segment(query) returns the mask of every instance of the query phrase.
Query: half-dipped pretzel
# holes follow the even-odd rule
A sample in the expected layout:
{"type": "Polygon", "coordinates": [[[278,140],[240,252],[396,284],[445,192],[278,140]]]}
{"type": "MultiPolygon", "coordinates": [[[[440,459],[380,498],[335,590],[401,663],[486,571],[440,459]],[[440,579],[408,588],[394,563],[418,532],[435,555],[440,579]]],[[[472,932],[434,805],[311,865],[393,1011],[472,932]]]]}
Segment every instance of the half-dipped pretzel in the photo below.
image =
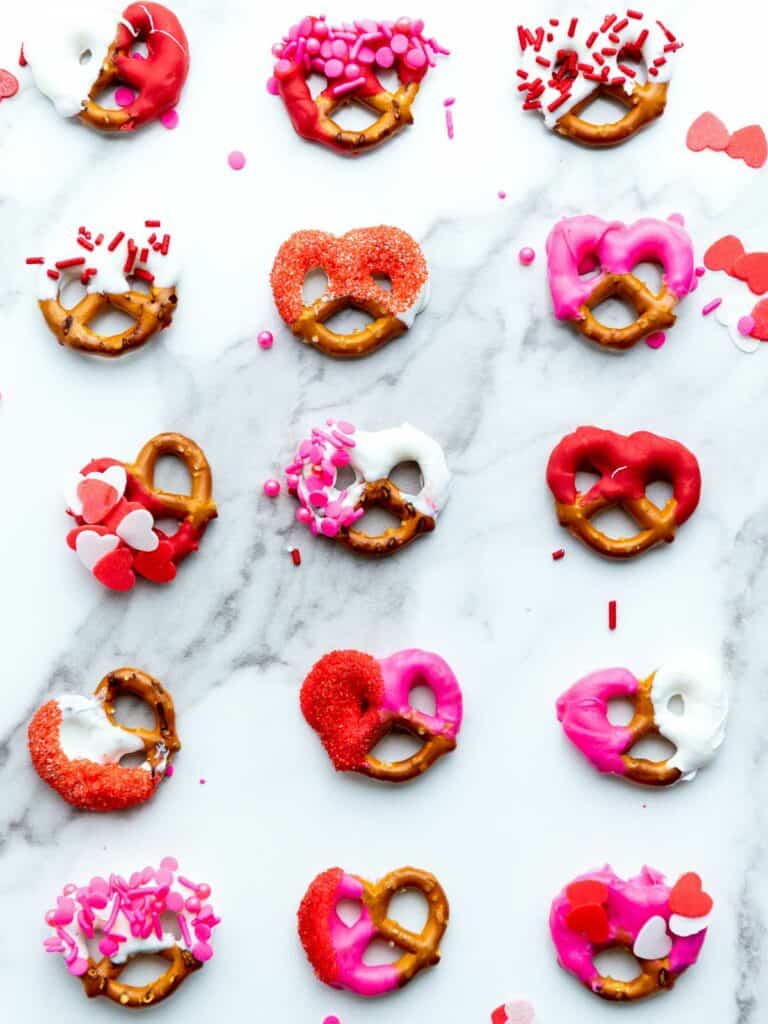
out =
{"type": "Polygon", "coordinates": [[[383,781],[404,782],[423,774],[438,759],[455,748],[462,717],[462,696],[458,681],[447,663],[439,655],[411,648],[379,660],[359,650],[335,651],[321,658],[306,677],[301,690],[301,707],[308,724],[317,731],[336,769],[340,771],[355,771],[383,781]],[[406,732],[422,740],[422,746],[411,756],[398,762],[384,762],[373,756],[372,751],[384,736],[395,730],[406,732]],[[410,705],[410,693],[417,685],[427,685],[435,695],[435,713],[429,715],[410,705]]]}
{"type": "Polygon", "coordinates": [[[558,319],[571,321],[584,336],[604,347],[616,350],[627,350],[647,335],[675,325],[677,303],[697,287],[692,241],[677,218],[664,221],[647,218],[630,225],[619,222],[608,222],[589,215],[560,220],[547,238],[548,276],[554,311],[558,319]],[[637,318],[630,324],[622,328],[606,326],[595,317],[593,310],[611,297],[618,297],[633,307],[637,318]],[[663,267],[663,283],[658,295],[631,271],[642,261],[656,261],[663,267]],[[585,271],[595,270],[594,275],[585,277],[585,271]]]}
{"type": "Polygon", "coordinates": [[[64,956],[70,974],[80,978],[87,997],[103,995],[119,1005],[131,1008],[144,1008],[158,1003],[172,994],[185,979],[213,956],[211,941],[212,931],[220,921],[207,901],[211,894],[210,885],[195,883],[177,873],[178,865],[174,857],[165,857],[157,870],[147,866],[126,879],[113,873],[108,880],[97,876],[84,886],[66,885],[57,899],[57,905],[44,916],[53,933],[44,942],[46,951],[64,956]],[[168,968],[155,980],[141,986],[120,983],[120,974],[133,958],[141,955],[158,955],[168,961],[168,968]],[[89,954],[87,942],[97,940],[101,959],[97,960],[89,954]],[[178,925],[179,939],[169,929],[169,917],[178,925]]]}
{"type": "Polygon", "coordinates": [[[52,100],[59,114],[65,117],[76,117],[91,127],[104,132],[130,132],[172,110],[178,102],[189,70],[189,47],[183,28],[174,14],[164,6],[150,2],[131,3],[120,15],[120,7],[86,11],[67,5],[37,20],[24,42],[24,54],[38,88],[52,100]],[[134,94],[126,105],[107,108],[98,103],[99,95],[117,86],[134,94]],[[146,43],[146,55],[130,52],[137,43],[146,43]],[[97,61],[99,70],[93,71],[97,61]]]}
{"type": "Polygon", "coordinates": [[[664,24],[637,11],[629,10],[625,15],[609,13],[599,25],[587,26],[578,18],[551,19],[547,25],[532,30],[519,25],[518,35],[522,56],[521,64],[517,72],[524,110],[537,110],[543,115],[547,126],[559,134],[589,146],[606,147],[623,142],[664,113],[674,54],[683,45],[664,24]],[[595,125],[580,116],[599,96],[608,96],[627,108],[626,114],[615,123],[595,125]],[[638,78],[639,63],[647,67],[647,81],[638,78]]]}
{"type": "Polygon", "coordinates": [[[437,517],[448,498],[450,476],[442,449],[434,440],[410,425],[374,432],[361,431],[348,422],[328,420],[325,429],[314,428],[310,438],[302,442],[293,461],[285,470],[287,486],[301,504],[295,517],[310,528],[313,535],[321,534],[344,544],[359,553],[376,557],[388,555],[400,550],[419,536],[434,530],[437,517]],[[410,461],[418,463],[422,477],[422,488],[415,496],[402,492],[387,476],[397,465],[410,461]],[[355,523],[372,507],[381,507],[399,521],[397,526],[373,536],[355,528],[355,523]],[[348,466],[354,473],[354,482],[343,488],[336,487],[339,470],[348,466]]]}
{"type": "Polygon", "coordinates": [[[346,873],[340,868],[332,868],[318,876],[309,887],[298,910],[298,931],[307,956],[320,980],[335,988],[346,989],[365,997],[379,996],[407,984],[418,972],[439,962],[441,941],[448,924],[449,907],[446,895],[436,878],[427,872],[410,867],[403,867],[388,874],[376,883],[346,873]],[[427,902],[429,916],[420,934],[413,933],[388,917],[389,905],[395,894],[408,890],[420,891],[427,902]],[[367,965],[363,959],[370,942],[381,939],[402,950],[402,956],[392,964],[367,965]],[[360,918],[349,927],[337,913],[338,903],[347,900],[360,902],[360,918]]]}
{"type": "Polygon", "coordinates": [[[153,795],[166,773],[166,769],[181,745],[176,732],[174,706],[170,695],[157,679],[137,669],[125,667],[115,670],[102,679],[92,698],[67,693],[49,701],[37,710],[28,727],[28,745],[37,774],[71,804],[84,810],[103,811],[121,809],[145,802],[153,795]],[[154,715],[154,727],[150,729],[127,727],[117,720],[114,703],[117,698],[126,694],[134,695],[148,705],[154,715]],[[120,761],[124,756],[144,751],[147,759],[138,767],[122,767],[120,761]]]}
{"type": "Polygon", "coordinates": [[[95,355],[115,357],[140,347],[171,323],[178,301],[176,289],[178,266],[174,258],[169,256],[171,237],[160,229],[160,221],[150,220],[133,236],[124,230],[108,233],[91,231],[82,226],[73,234],[72,239],[49,259],[34,256],[26,260],[37,269],[37,289],[38,303],[48,326],[61,345],[95,355]],[[114,335],[106,336],[93,331],[91,324],[102,313],[111,308],[127,315],[134,321],[131,326],[114,335]],[[86,293],[71,309],[64,306],[62,294],[66,286],[78,280],[86,293]],[[140,281],[147,290],[140,290],[140,281]]]}
{"type": "Polygon", "coordinates": [[[729,700],[719,670],[712,659],[696,652],[686,652],[666,662],[646,679],[640,680],[628,669],[614,668],[594,672],[574,684],[557,702],[557,715],[569,740],[602,772],[617,774],[640,784],[662,787],[693,779],[699,770],[711,761],[724,740],[729,700]],[[675,753],[659,762],[631,756],[632,747],[647,736],[660,736],[675,745],[675,753]],[[609,700],[628,697],[634,705],[633,717],[627,725],[614,725],[608,717],[609,700]],[[675,714],[670,705],[675,698],[682,700],[682,712],[675,714]]]}
{"type": "Polygon", "coordinates": [[[283,100],[296,132],[305,139],[323,144],[346,155],[355,155],[376,147],[413,122],[411,110],[422,80],[438,55],[450,53],[436,42],[423,36],[424,21],[401,18],[397,22],[362,20],[336,27],[328,25],[324,17],[308,16],[292,27],[282,41],[272,48],[277,61],[267,89],[283,100]],[[369,109],[377,118],[365,129],[345,130],[332,118],[338,109],[350,103],[357,103],[369,109]],[[379,70],[395,69],[400,84],[395,92],[389,92],[376,76],[379,70]],[[325,76],[327,87],[313,99],[307,80],[314,74],[325,76]]]}
{"type": "Polygon", "coordinates": [[[581,427],[561,441],[550,455],[546,477],[554,499],[559,523],[593,549],[611,558],[626,559],[647,551],[658,543],[673,543],[678,527],[687,521],[698,505],[701,489],[701,473],[695,456],[678,442],[646,432],[639,432],[626,436],[594,427],[581,427]],[[596,514],[613,507],[621,507],[639,526],[639,533],[627,538],[613,538],[600,531],[591,521],[596,514]],[[673,486],[673,495],[661,510],[646,495],[646,487],[656,481],[667,481],[673,486]],[[598,473],[601,479],[585,493],[578,492],[575,476],[580,472],[598,473]]]}
{"type": "Polygon", "coordinates": [[[178,433],[164,433],[153,438],[144,445],[134,463],[122,463],[109,458],[94,459],[82,469],[67,510],[79,524],[68,534],[67,542],[99,582],[111,589],[124,591],[133,588],[136,573],[156,583],[168,583],[175,577],[177,565],[198,547],[207,525],[218,513],[212,497],[212,479],[209,465],[202,451],[196,443],[178,433]],[[175,456],[186,465],[192,488],[189,494],[170,493],[154,487],[154,475],[157,459],[165,454],[175,456]],[[155,519],[177,519],[181,523],[176,532],[169,535],[155,525],[155,519]]]}
{"type": "Polygon", "coordinates": [[[426,261],[419,246],[411,236],[398,228],[381,226],[354,230],[339,238],[320,231],[295,232],[280,248],[271,273],[272,290],[279,313],[297,337],[326,354],[342,358],[352,358],[369,354],[407,331],[427,303],[429,295],[429,276],[426,261]],[[363,310],[374,318],[370,324],[350,334],[338,334],[325,325],[338,312],[352,307],[363,310]],[[328,285],[325,294],[307,306],[302,295],[302,288],[308,272],[320,268],[326,274],[328,285]],[[392,290],[384,289],[374,278],[376,274],[388,276],[392,290]]]}
{"type": "Polygon", "coordinates": [[[568,885],[553,901],[548,922],[560,965],[575,976],[592,992],[606,1000],[621,1002],[635,1001],[672,987],[680,975],[697,961],[705,939],[713,901],[702,889],[700,876],[690,873],[682,876],[671,889],[661,874],[645,866],[636,878],[622,880],[607,866],[602,869],[581,876],[568,885]],[[611,949],[626,949],[639,961],[640,974],[631,981],[622,981],[600,974],[594,962],[596,955],[611,949]]]}

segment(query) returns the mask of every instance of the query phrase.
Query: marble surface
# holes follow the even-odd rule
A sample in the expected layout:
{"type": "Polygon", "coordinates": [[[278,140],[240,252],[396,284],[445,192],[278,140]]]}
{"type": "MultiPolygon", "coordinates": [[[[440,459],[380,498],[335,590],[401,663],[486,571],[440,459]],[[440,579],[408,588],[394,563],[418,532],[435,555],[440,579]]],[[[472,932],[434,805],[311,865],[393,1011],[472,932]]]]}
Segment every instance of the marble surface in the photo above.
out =
{"type": "MultiPolygon", "coordinates": [[[[600,1023],[623,1011],[591,997],[557,967],[546,929],[549,899],[572,876],[608,861],[622,874],[649,863],[672,875],[697,869],[718,905],[702,959],[671,994],[628,1010],[634,1024],[670,1018],[707,1024],[756,1024],[768,1014],[768,757],[768,529],[768,484],[763,467],[766,351],[744,356],[701,307],[724,283],[708,274],[661,350],[638,347],[618,359],[592,349],[550,315],[541,253],[553,220],[585,211],[623,219],[683,212],[700,254],[721,234],[739,232],[753,249],[766,248],[765,175],[718,155],[687,152],[684,133],[696,114],[711,107],[734,128],[764,116],[764,4],[658,0],[657,11],[685,41],[665,118],[618,151],[588,152],[556,138],[519,109],[511,70],[516,21],[537,19],[545,4],[475,2],[471,18],[458,6],[423,0],[417,12],[454,55],[430,75],[415,107],[416,126],[371,157],[352,163],[295,138],[280,104],[265,92],[272,43],[306,8],[293,0],[270,6],[235,0],[175,0],[191,41],[193,65],[175,133],[153,126],[132,139],[105,139],[59,118],[23,72],[21,95],[0,105],[0,348],[4,687],[0,716],[0,952],[5,1011],[35,1021],[122,1020],[120,1009],[101,999],[89,1005],[58,959],[42,953],[43,912],[64,882],[178,856],[188,873],[209,880],[222,917],[213,961],[154,1014],[160,1021],[277,1020],[317,1024],[333,1012],[346,1024],[426,1020],[452,1024],[487,1020],[491,1009],[517,991],[533,999],[541,1024],[600,1023]],[[442,441],[455,476],[452,499],[434,534],[393,559],[373,565],[299,531],[288,499],[270,502],[260,492],[306,429],[334,413],[373,429],[410,421],[442,441]],[[596,775],[567,743],[554,720],[554,698],[585,671],[618,663],[646,675],[672,650],[699,645],[721,656],[732,687],[732,715],[726,743],[715,764],[691,785],[650,793],[596,775]],[[392,790],[335,774],[298,710],[298,686],[315,659],[338,645],[384,655],[413,644],[437,651],[452,664],[465,689],[466,717],[458,751],[416,784],[392,790]],[[164,429],[195,437],[211,460],[220,517],[170,589],[142,585],[126,597],[101,590],[68,551],[62,490],[70,472],[93,455],[130,459],[145,440],[164,429]],[[40,249],[50,229],[121,215],[129,208],[170,221],[186,258],[178,316],[161,340],[114,364],[81,357],[58,347],[41,320],[25,256],[40,249]],[[408,335],[367,360],[338,364],[300,346],[277,321],[267,275],[278,244],[297,228],[344,229],[381,222],[400,225],[422,241],[434,274],[432,304],[408,335]],[[175,696],[182,742],[175,775],[144,809],[106,816],[74,813],[38,780],[26,755],[25,728],[34,708],[61,689],[91,692],[105,671],[132,663],[160,677],[175,696]],[[675,436],[698,455],[705,480],[701,507],[674,545],[629,564],[606,564],[558,529],[543,476],[548,453],[561,436],[582,423],[675,436]],[[332,863],[374,877],[408,861],[436,872],[450,895],[452,915],[440,966],[394,996],[367,1004],[316,983],[295,935],[294,912],[309,880],[332,863]],[[446,139],[442,99],[455,95],[456,139],[446,139]],[[247,153],[247,168],[235,174],[225,160],[232,148],[247,153]],[[260,351],[254,336],[266,327],[277,334],[272,352],[260,351]],[[540,253],[530,270],[515,259],[524,244],[540,253]],[[618,600],[619,629],[607,630],[608,599],[618,600]],[[303,565],[294,569],[286,548],[300,545],[303,565]]],[[[49,1],[4,11],[0,66],[14,66],[25,16],[46,17],[49,1]]],[[[400,15],[333,6],[328,16],[400,15]]],[[[572,13],[554,0],[548,13],[572,13]]]]}

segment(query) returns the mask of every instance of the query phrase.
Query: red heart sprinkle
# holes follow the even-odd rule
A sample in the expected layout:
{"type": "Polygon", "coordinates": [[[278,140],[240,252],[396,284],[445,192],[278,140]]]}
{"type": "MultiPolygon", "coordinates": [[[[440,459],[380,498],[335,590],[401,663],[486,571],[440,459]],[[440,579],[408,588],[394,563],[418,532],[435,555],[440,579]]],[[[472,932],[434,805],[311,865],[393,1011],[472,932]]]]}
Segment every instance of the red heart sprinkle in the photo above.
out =
{"type": "Polygon", "coordinates": [[[762,299],[754,308],[752,312],[752,316],[755,321],[755,325],[751,332],[751,337],[761,341],[768,341],[768,299],[762,299]]]}
{"type": "Polygon", "coordinates": [[[610,925],[607,913],[601,906],[593,905],[583,905],[573,909],[566,915],[566,924],[571,930],[585,936],[592,944],[601,945],[607,941],[610,933],[610,925]]]}
{"type": "Polygon", "coordinates": [[[768,292],[768,253],[750,253],[739,257],[734,261],[732,274],[739,279],[747,282],[750,289],[754,294],[761,295],[768,292]]]}
{"type": "Polygon", "coordinates": [[[97,580],[110,589],[117,591],[128,591],[135,585],[135,575],[131,569],[133,558],[130,550],[124,547],[118,547],[98,561],[94,566],[92,572],[97,580]]]}
{"type": "Polygon", "coordinates": [[[4,69],[0,69],[0,100],[14,96],[18,92],[19,86],[18,80],[12,73],[4,69]]]}
{"type": "Polygon", "coordinates": [[[85,479],[80,481],[77,486],[77,495],[82,504],[82,517],[87,524],[95,524],[101,522],[114,506],[118,499],[117,490],[109,484],[97,479],[85,479]]]}
{"type": "Polygon", "coordinates": [[[672,913],[689,918],[697,918],[704,917],[709,914],[713,906],[713,899],[703,891],[701,877],[697,874],[692,872],[683,875],[677,882],[671,892],[669,902],[672,913]]]}
{"type": "Polygon", "coordinates": [[[734,262],[746,253],[739,238],[733,235],[726,235],[709,247],[704,257],[705,266],[712,271],[724,271],[728,274],[732,274],[734,262]]]}
{"type": "Polygon", "coordinates": [[[741,159],[749,166],[753,168],[762,168],[768,159],[768,145],[764,131],[759,125],[752,125],[741,129],[734,133],[726,149],[727,155],[734,159],[741,159]]]}
{"type": "Polygon", "coordinates": [[[176,572],[176,567],[172,560],[173,548],[167,541],[161,541],[153,552],[140,552],[135,555],[134,562],[134,568],[139,574],[153,582],[160,583],[169,582],[175,578],[176,572]]]}
{"type": "Polygon", "coordinates": [[[606,903],[608,898],[608,889],[603,883],[595,880],[584,880],[575,882],[568,886],[566,890],[567,897],[572,907],[576,907],[584,905],[602,905],[606,903]]]}
{"type": "Polygon", "coordinates": [[[726,150],[731,137],[724,123],[711,112],[705,112],[694,121],[687,133],[686,144],[691,151],[698,152],[708,149],[719,151],[726,150]]]}
{"type": "Polygon", "coordinates": [[[501,1005],[494,1010],[491,1015],[491,1024],[506,1024],[507,1020],[508,1020],[505,1006],[501,1005]]]}

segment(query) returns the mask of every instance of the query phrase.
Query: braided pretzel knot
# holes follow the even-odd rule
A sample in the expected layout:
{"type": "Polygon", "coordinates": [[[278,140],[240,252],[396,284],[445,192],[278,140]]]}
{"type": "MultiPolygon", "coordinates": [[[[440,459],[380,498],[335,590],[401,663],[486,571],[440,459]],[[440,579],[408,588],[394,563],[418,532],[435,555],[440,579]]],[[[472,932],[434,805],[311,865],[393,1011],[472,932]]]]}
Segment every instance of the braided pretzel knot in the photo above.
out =
{"type": "Polygon", "coordinates": [[[28,737],[31,758],[38,774],[68,802],[82,809],[96,811],[121,809],[145,802],[153,795],[165,775],[167,766],[181,746],[175,727],[175,714],[172,698],[157,679],[137,669],[125,667],[115,670],[103,678],[91,699],[67,695],[48,702],[37,710],[30,723],[28,737]],[[132,694],[147,704],[154,716],[154,727],[150,729],[127,727],[116,719],[114,701],[123,694],[132,694]],[[77,727],[77,737],[84,733],[90,740],[83,749],[65,749],[62,728],[65,722],[77,727]],[[136,767],[121,767],[120,760],[124,755],[141,752],[145,754],[145,763],[136,767]]]}
{"type": "Polygon", "coordinates": [[[445,661],[436,654],[416,649],[399,652],[380,661],[360,651],[335,651],[320,658],[306,678],[301,689],[301,707],[307,721],[318,733],[337,771],[355,771],[381,781],[404,782],[423,774],[442,756],[455,748],[462,717],[462,695],[457,679],[445,661]],[[384,762],[374,757],[372,751],[382,738],[394,731],[408,732],[421,742],[420,748],[408,758],[395,762],[384,762]],[[411,690],[421,684],[426,685],[435,695],[435,712],[430,716],[410,704],[411,690]]]}
{"type": "Polygon", "coordinates": [[[423,78],[439,53],[448,53],[434,41],[422,37],[423,22],[400,19],[397,23],[361,21],[335,28],[327,25],[324,18],[307,17],[291,29],[287,37],[272,49],[277,59],[269,90],[281,96],[296,131],[303,138],[323,144],[341,153],[355,155],[374,148],[393,136],[414,120],[411,109],[423,78]],[[376,120],[364,130],[345,130],[332,118],[340,108],[351,103],[359,103],[376,115],[376,120]],[[373,71],[374,66],[385,69],[394,68],[400,81],[394,93],[386,89],[373,71]],[[327,87],[313,99],[307,80],[313,73],[326,77],[327,87]]]}
{"type": "Polygon", "coordinates": [[[126,9],[117,30],[117,34],[103,62],[100,73],[79,116],[83,122],[99,130],[110,132],[133,130],[159,117],[177,104],[189,70],[189,51],[187,38],[179,21],[170,10],[157,3],[134,3],[126,9]],[[138,94],[125,108],[104,108],[95,101],[102,92],[122,83],[135,88],[138,94]],[[148,52],[145,59],[138,59],[131,54],[131,47],[138,41],[145,41],[148,52]]]}
{"type": "Polygon", "coordinates": [[[558,319],[572,321],[584,336],[604,347],[616,350],[628,349],[649,334],[674,325],[678,302],[697,286],[691,238],[677,220],[662,221],[646,218],[628,226],[618,222],[609,223],[588,215],[561,220],[554,228],[547,239],[548,277],[555,313],[558,319]],[[637,318],[625,328],[609,327],[596,319],[592,311],[610,297],[620,297],[634,308],[637,318]],[[632,272],[637,264],[647,260],[657,261],[664,268],[662,290],[657,295],[632,272]],[[595,276],[583,277],[585,270],[595,270],[595,276]]]}
{"type": "Polygon", "coordinates": [[[439,962],[441,941],[448,924],[449,907],[446,895],[436,878],[428,872],[410,867],[403,867],[388,874],[375,884],[335,867],[318,876],[309,888],[298,911],[299,934],[307,956],[320,980],[336,988],[345,988],[363,996],[377,996],[407,984],[418,972],[439,962]],[[412,889],[423,894],[428,906],[427,920],[420,934],[412,932],[388,917],[389,904],[396,893],[412,889]],[[365,951],[374,939],[382,939],[404,952],[395,963],[372,966],[364,963],[365,951]],[[347,926],[338,915],[337,906],[343,900],[353,900],[361,903],[361,914],[356,923],[347,926]]]}
{"type": "Polygon", "coordinates": [[[531,30],[519,25],[518,36],[523,57],[517,76],[522,80],[517,88],[524,98],[523,109],[541,111],[547,125],[559,134],[589,146],[606,147],[621,143],[635,134],[645,125],[662,115],[666,106],[672,55],[683,45],[662,22],[649,20],[640,12],[628,11],[626,17],[610,13],[594,31],[580,25],[578,17],[561,22],[554,18],[547,26],[531,30]],[[610,97],[627,108],[627,113],[615,123],[598,125],[584,120],[580,115],[600,96],[610,97]],[[643,62],[647,68],[648,80],[641,83],[631,62],[643,62]]]}
{"type": "Polygon", "coordinates": [[[354,230],[339,238],[320,231],[295,232],[280,248],[271,273],[273,294],[280,315],[299,339],[327,354],[341,358],[353,358],[371,353],[408,330],[417,314],[423,310],[428,296],[428,268],[421,249],[410,235],[394,227],[381,226],[354,230]],[[365,327],[345,336],[327,328],[326,322],[338,313],[352,307],[363,310],[375,319],[365,327]],[[318,268],[325,273],[328,283],[325,293],[308,307],[303,301],[302,288],[308,272],[318,268]],[[389,276],[392,290],[384,289],[374,278],[375,274],[389,276]]]}
{"type": "Polygon", "coordinates": [[[555,507],[560,524],[595,550],[611,558],[624,559],[631,558],[662,542],[670,543],[675,539],[676,531],[695,511],[700,497],[701,477],[697,460],[690,451],[677,442],[646,432],[625,436],[593,427],[581,427],[558,444],[551,455],[547,469],[547,482],[555,498],[555,507]],[[639,532],[630,538],[612,538],[595,527],[590,520],[599,513],[611,507],[621,507],[640,527],[639,532]],[[667,481],[673,485],[673,495],[661,510],[645,494],[646,486],[655,481],[667,481]],[[601,478],[585,495],[576,489],[577,472],[599,473],[601,478]]]}

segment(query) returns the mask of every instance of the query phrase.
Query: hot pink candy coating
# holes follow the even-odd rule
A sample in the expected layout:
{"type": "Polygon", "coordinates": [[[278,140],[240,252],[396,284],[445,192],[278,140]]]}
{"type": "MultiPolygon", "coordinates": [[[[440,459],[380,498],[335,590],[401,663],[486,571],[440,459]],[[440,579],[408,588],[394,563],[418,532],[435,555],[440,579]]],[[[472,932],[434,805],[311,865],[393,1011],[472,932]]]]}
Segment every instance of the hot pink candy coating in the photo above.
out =
{"type": "Polygon", "coordinates": [[[611,723],[608,717],[608,702],[612,699],[635,696],[639,688],[639,680],[627,669],[615,668],[594,672],[575,683],[557,702],[557,715],[569,740],[602,772],[624,775],[626,770],[621,755],[631,748],[633,741],[629,728],[611,723]]]}

